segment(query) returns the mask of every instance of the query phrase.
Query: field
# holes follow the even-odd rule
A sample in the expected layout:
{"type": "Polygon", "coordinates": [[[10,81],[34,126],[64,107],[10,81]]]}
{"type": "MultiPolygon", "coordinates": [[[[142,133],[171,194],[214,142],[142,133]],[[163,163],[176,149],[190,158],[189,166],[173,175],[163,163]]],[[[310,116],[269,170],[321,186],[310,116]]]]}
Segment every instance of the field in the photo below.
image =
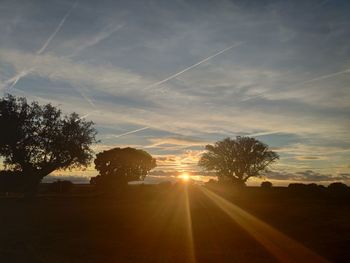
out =
{"type": "MultiPolygon", "coordinates": [[[[204,191],[210,191],[223,197],[255,217],[260,219],[301,245],[309,248],[322,257],[332,262],[350,262],[350,204],[348,195],[305,195],[292,193],[283,188],[264,189],[251,187],[244,190],[220,189],[203,190],[200,186],[139,185],[129,187],[114,195],[97,195],[87,186],[76,186],[72,194],[63,195],[55,194],[39,196],[36,200],[26,200],[15,197],[0,197],[0,262],[125,262],[276,262],[276,258],[255,237],[262,233],[254,233],[255,228],[250,231],[228,214],[206,195],[204,191]]],[[[288,253],[283,257],[288,263],[288,253]]]]}

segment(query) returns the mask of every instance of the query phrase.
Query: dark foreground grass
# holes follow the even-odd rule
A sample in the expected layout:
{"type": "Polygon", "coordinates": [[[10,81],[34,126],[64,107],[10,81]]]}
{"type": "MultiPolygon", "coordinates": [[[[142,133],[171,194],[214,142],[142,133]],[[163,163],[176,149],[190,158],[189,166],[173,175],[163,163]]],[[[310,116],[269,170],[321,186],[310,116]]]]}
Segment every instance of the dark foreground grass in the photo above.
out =
{"type": "MultiPolygon", "coordinates": [[[[155,262],[189,262],[193,260],[200,262],[275,262],[274,258],[255,240],[195,187],[189,187],[188,195],[184,186],[173,187],[165,186],[132,186],[117,194],[109,196],[103,195],[92,195],[84,188],[80,189],[85,192],[79,195],[79,186],[73,195],[44,195],[35,200],[27,201],[20,198],[0,198],[0,262],[155,262]],[[189,205],[185,205],[188,196],[189,205]]],[[[346,196],[306,196],[294,195],[281,189],[267,190],[252,188],[244,191],[232,191],[228,189],[212,189],[218,193],[313,250],[320,255],[333,262],[350,262],[350,206],[346,196]]]]}

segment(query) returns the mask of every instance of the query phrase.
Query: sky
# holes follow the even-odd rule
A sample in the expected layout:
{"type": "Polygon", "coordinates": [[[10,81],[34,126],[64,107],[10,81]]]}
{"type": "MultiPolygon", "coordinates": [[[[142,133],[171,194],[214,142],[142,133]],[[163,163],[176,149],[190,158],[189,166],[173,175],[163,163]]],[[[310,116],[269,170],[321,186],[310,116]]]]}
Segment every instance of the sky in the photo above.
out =
{"type": "MultiPolygon", "coordinates": [[[[129,146],[144,149],[157,158],[158,166],[154,175],[173,175],[183,172],[202,173],[196,164],[206,145],[227,137],[252,136],[267,144],[280,155],[280,159],[263,178],[279,183],[294,181],[325,183],[336,181],[350,182],[350,44],[350,2],[333,0],[303,1],[194,1],[174,0],[170,1],[54,0],[2,0],[0,4],[0,95],[8,93],[60,107],[65,113],[76,112],[88,120],[94,121],[100,142],[92,147],[97,152],[111,148],[129,146]]],[[[97,174],[92,166],[84,171],[57,172],[53,175],[75,175],[88,177],[97,174]]]]}

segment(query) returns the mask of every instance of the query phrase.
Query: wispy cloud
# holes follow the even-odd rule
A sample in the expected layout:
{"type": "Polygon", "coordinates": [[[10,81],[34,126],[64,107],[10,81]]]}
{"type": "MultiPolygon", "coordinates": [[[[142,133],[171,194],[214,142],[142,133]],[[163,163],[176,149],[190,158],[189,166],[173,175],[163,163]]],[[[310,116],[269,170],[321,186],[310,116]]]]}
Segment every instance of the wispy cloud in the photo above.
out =
{"type": "Polygon", "coordinates": [[[150,88],[155,87],[167,82],[172,79],[173,79],[182,74],[202,64],[227,51],[235,47],[239,46],[243,44],[243,42],[239,42],[239,43],[234,44],[202,60],[180,71],[162,80],[152,84],[147,87],[148,88],[150,88]]]}
{"type": "MultiPolygon", "coordinates": [[[[74,8],[78,5],[78,1],[76,1],[64,16],[56,28],[46,41],[44,43],[42,46],[36,53],[38,55],[42,54],[46,49],[50,43],[55,37],[62,27],[74,8]]],[[[20,79],[24,77],[32,71],[33,71],[33,68],[28,68],[30,69],[26,69],[22,70],[10,79],[6,81],[5,82],[6,85],[9,85],[8,88],[13,88],[17,83],[20,79]]],[[[35,64],[35,61],[33,61],[33,64],[35,64]]]]}
{"type": "Polygon", "coordinates": [[[151,127],[145,127],[138,129],[134,130],[124,133],[114,136],[116,138],[117,138],[128,135],[136,133],[150,128],[151,127]]]}
{"type": "Polygon", "coordinates": [[[9,86],[8,88],[10,89],[14,87],[20,79],[24,77],[29,74],[29,73],[33,71],[33,69],[29,69],[27,70],[23,70],[18,73],[14,76],[6,81],[5,82],[6,85],[10,85],[9,86]]]}
{"type": "Polygon", "coordinates": [[[124,28],[124,24],[115,25],[111,24],[101,30],[101,31],[85,40],[82,41],[85,41],[76,48],[74,50],[71,54],[66,57],[70,57],[69,58],[77,55],[81,52],[86,49],[97,45],[104,40],[108,38],[116,32],[123,28],[124,28]]]}
{"type": "Polygon", "coordinates": [[[69,1],[69,6],[58,1],[47,0],[44,5],[34,0],[23,8],[17,8],[21,21],[9,30],[14,17],[11,12],[18,4],[5,3],[0,11],[0,32],[2,36],[0,46],[0,81],[14,86],[11,93],[44,102],[51,101],[60,105],[65,112],[80,112],[81,117],[93,120],[107,148],[121,145],[147,149],[153,155],[176,155],[175,162],[165,164],[174,169],[191,163],[194,170],[196,157],[186,159],[185,151],[202,149],[202,145],[214,142],[230,135],[266,136],[260,138],[281,154],[280,166],[294,164],[289,168],[312,167],[318,165],[340,167],[349,160],[349,152],[331,148],[346,144],[349,140],[349,60],[348,7],[338,8],[336,4],[332,5],[332,15],[327,9],[319,8],[317,17],[311,16],[312,8],[306,4],[289,5],[282,1],[267,4],[260,2],[253,9],[242,6],[241,2],[205,3],[198,10],[193,1],[186,2],[186,8],[176,1],[162,5],[108,1],[96,5],[89,1],[79,1],[79,12],[74,11],[73,0],[69,1]],[[131,130],[138,128],[153,127],[145,132],[131,130]],[[231,45],[237,43],[237,50],[231,45]],[[254,100],[257,94],[264,94],[254,100]],[[167,92],[159,92],[163,87],[167,92]]]}
{"type": "Polygon", "coordinates": [[[279,131],[269,131],[265,132],[262,132],[249,134],[246,136],[252,137],[256,137],[268,135],[278,134],[282,132],[279,131]]]}
{"type": "MultiPolygon", "coordinates": [[[[332,73],[319,76],[315,78],[309,79],[304,81],[298,82],[294,84],[288,86],[283,89],[284,90],[289,91],[287,90],[303,87],[303,85],[312,83],[331,78],[337,77],[345,74],[350,73],[350,68],[349,68],[347,69],[332,73]]],[[[261,92],[245,98],[242,98],[241,100],[242,102],[246,101],[263,97],[268,94],[265,93],[267,92],[261,92]]]]}
{"type": "Polygon", "coordinates": [[[149,145],[145,146],[145,148],[155,148],[170,149],[177,150],[187,148],[199,146],[204,146],[209,143],[206,141],[194,139],[183,137],[163,137],[161,138],[152,138],[148,140],[152,143],[149,145]]]}
{"type": "Polygon", "coordinates": [[[78,2],[77,0],[67,12],[61,20],[60,22],[52,33],[49,37],[44,43],[40,49],[36,52],[38,55],[42,54],[46,49],[50,43],[55,37],[59,31],[60,31],[67,19],[70,15],[74,8],[77,6],[78,2]]]}
{"type": "Polygon", "coordinates": [[[336,77],[343,74],[350,73],[350,68],[349,68],[345,70],[344,70],[329,74],[327,74],[314,78],[304,81],[298,83],[293,85],[289,86],[289,88],[292,87],[302,86],[302,85],[318,81],[330,78],[336,77]]]}

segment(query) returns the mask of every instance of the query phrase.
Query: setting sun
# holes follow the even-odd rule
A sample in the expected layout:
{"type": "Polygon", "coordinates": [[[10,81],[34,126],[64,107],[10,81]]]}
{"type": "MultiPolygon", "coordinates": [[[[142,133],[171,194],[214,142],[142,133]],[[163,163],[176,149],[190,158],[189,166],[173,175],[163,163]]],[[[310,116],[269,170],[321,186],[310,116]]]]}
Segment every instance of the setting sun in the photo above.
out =
{"type": "Polygon", "coordinates": [[[185,173],[179,176],[184,182],[186,182],[190,180],[190,175],[187,173],[185,173]]]}

